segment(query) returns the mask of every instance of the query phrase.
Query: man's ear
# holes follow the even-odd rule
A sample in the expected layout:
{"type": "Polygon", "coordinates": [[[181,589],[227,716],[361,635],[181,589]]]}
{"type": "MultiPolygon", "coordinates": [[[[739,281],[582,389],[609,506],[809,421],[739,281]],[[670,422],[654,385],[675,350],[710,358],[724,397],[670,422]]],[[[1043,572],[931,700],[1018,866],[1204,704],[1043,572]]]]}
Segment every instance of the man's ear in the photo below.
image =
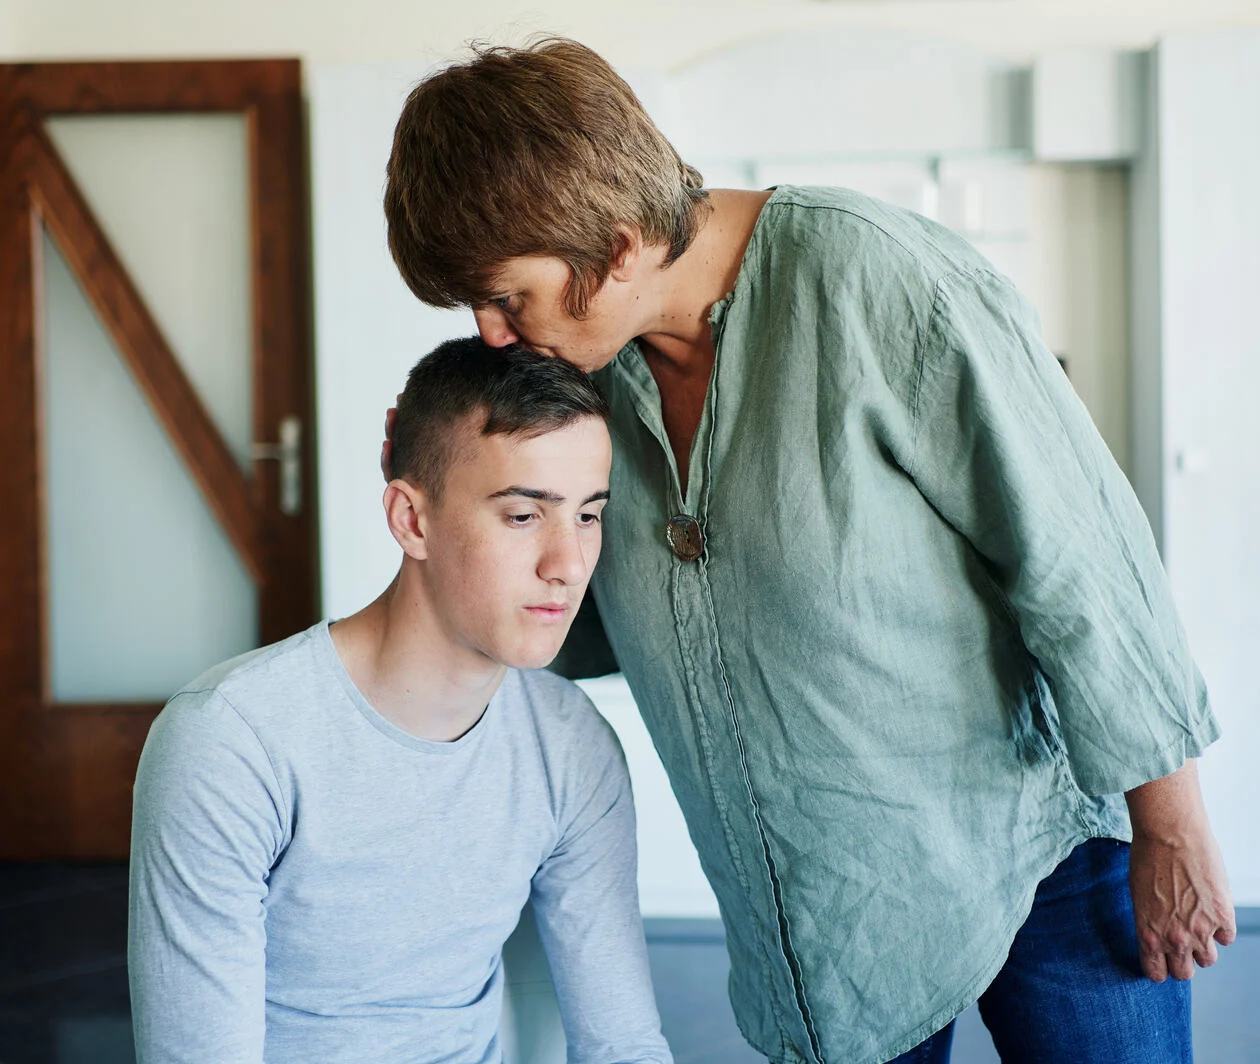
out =
{"type": "Polygon", "coordinates": [[[383,504],[391,533],[406,555],[417,560],[425,560],[427,556],[427,517],[429,502],[425,491],[401,479],[394,479],[387,484],[383,498],[383,504]]]}
{"type": "Polygon", "coordinates": [[[625,281],[630,278],[643,251],[643,241],[642,234],[638,227],[625,223],[617,223],[616,228],[616,235],[610,267],[609,276],[617,281],[625,281]]]}

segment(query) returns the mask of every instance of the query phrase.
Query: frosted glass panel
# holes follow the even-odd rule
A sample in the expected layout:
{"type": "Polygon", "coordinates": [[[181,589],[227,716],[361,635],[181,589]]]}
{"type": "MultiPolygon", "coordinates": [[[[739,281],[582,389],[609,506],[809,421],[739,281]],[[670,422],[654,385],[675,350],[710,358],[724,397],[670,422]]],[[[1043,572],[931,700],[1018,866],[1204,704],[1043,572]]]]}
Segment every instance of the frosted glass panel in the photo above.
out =
{"type": "Polygon", "coordinates": [[[51,239],[44,238],[46,359],[44,373],[48,571],[52,698],[56,701],[163,700],[206,667],[257,645],[257,596],[252,582],[51,239]]]}
{"type": "Polygon", "coordinates": [[[252,311],[247,139],[244,116],[238,115],[177,115],[61,116],[47,122],[55,145],[242,468],[248,468],[252,418],[251,358],[252,311]]]}

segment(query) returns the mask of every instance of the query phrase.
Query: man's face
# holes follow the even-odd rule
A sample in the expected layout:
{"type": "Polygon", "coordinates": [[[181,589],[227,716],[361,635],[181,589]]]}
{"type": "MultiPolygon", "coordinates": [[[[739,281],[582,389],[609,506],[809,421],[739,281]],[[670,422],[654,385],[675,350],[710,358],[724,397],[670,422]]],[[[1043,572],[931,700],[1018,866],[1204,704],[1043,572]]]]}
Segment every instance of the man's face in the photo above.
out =
{"type": "Polygon", "coordinates": [[[558,652],[584,594],[600,552],[602,535],[600,517],[608,496],[611,446],[604,420],[589,416],[560,429],[529,438],[476,435],[448,471],[440,500],[423,514],[426,549],[425,573],[440,623],[456,654],[466,653],[516,668],[539,668],[550,662],[558,652]]]}
{"type": "Polygon", "coordinates": [[[498,271],[498,294],[489,303],[474,308],[478,329],[485,343],[498,348],[516,343],[547,355],[558,356],[590,373],[608,364],[624,345],[638,334],[633,283],[615,283],[610,277],[590,301],[586,317],[578,321],[569,314],[564,302],[571,276],[569,266],[557,257],[527,256],[508,260],[498,271]]]}

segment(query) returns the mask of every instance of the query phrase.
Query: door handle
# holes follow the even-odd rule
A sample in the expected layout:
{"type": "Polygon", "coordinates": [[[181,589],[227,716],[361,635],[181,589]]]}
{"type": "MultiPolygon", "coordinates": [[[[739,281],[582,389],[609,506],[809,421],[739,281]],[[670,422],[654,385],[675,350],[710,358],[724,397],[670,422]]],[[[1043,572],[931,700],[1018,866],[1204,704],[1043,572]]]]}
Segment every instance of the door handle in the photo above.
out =
{"type": "Polygon", "coordinates": [[[283,514],[292,516],[300,513],[302,508],[301,446],[302,426],[301,419],[293,414],[280,419],[277,444],[253,443],[250,454],[254,461],[275,460],[279,462],[280,485],[279,506],[283,514]]]}

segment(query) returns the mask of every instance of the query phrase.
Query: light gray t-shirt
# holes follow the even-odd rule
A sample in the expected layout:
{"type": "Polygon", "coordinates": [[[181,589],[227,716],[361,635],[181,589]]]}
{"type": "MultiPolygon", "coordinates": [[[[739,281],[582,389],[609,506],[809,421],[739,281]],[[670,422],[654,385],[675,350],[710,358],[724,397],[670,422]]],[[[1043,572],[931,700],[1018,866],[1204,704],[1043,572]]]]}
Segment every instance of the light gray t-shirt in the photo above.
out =
{"type": "Polygon", "coordinates": [[[478,724],[456,742],[442,743],[415,738],[380,716],[352,685],[324,624],[211,671],[176,695],[158,717],[146,743],[135,786],[128,958],[138,1062],[313,1064],[494,1064],[501,1056],[497,1035],[502,995],[501,948],[531,896],[554,978],[572,1064],[670,1063],[652,994],[637,897],[633,807],[624,757],[611,729],[577,687],[548,673],[510,671],[478,724]]]}

